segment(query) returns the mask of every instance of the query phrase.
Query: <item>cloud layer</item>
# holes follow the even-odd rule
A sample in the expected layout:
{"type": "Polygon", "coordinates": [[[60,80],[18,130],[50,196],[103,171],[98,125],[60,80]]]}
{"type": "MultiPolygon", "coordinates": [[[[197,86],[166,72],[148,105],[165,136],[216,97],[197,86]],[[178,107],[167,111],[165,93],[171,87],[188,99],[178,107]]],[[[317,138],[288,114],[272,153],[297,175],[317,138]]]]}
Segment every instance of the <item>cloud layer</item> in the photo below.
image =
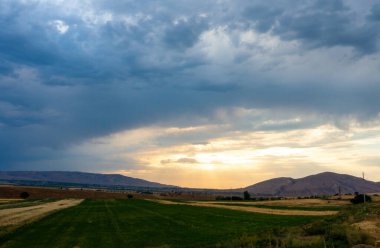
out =
{"type": "MultiPolygon", "coordinates": [[[[272,130],[279,133],[285,130],[301,130],[330,125],[348,133],[352,125],[370,128],[379,120],[380,104],[380,32],[380,5],[375,1],[367,0],[360,4],[356,1],[323,0],[293,1],[191,1],[122,1],[18,1],[4,0],[0,5],[0,169],[62,169],[95,171],[130,170],[147,166],[134,156],[100,160],[88,145],[93,141],[128,131],[144,128],[179,128],[215,126],[219,128],[192,134],[180,139],[158,135],[162,147],[194,143],[205,144],[215,137],[225,137],[234,132],[258,132],[272,130]]],[[[193,168],[197,166],[199,159],[187,156],[162,158],[156,166],[181,162],[193,168]]],[[[148,142],[143,145],[149,149],[148,142]]]]}

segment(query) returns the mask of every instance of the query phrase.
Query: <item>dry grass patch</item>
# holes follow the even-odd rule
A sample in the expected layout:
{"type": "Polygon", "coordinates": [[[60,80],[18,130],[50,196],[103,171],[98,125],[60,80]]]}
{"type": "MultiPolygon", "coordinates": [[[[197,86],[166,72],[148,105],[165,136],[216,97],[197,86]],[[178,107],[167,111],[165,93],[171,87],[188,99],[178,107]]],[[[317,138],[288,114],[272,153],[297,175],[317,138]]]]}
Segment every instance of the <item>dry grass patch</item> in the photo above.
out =
{"type": "Polygon", "coordinates": [[[290,199],[288,200],[282,200],[270,201],[258,202],[257,204],[265,205],[280,206],[310,206],[308,207],[317,206],[325,206],[342,205],[346,205],[351,203],[348,201],[334,200],[314,199],[290,199]]]}
{"type": "Polygon", "coordinates": [[[260,208],[252,206],[239,206],[225,205],[215,204],[221,202],[176,202],[165,200],[151,200],[162,204],[175,204],[186,205],[206,207],[210,207],[227,209],[258,213],[268,214],[281,215],[306,216],[321,216],[334,215],[338,213],[337,211],[314,211],[292,210],[286,210],[274,209],[260,208]]]}
{"type": "Polygon", "coordinates": [[[361,222],[353,224],[353,226],[358,228],[359,229],[364,231],[376,239],[380,241],[380,220],[366,220],[361,222]]]}
{"type": "Polygon", "coordinates": [[[0,198],[0,204],[14,202],[18,201],[22,201],[24,199],[4,199],[0,198]]]}
{"type": "Polygon", "coordinates": [[[380,193],[376,193],[378,194],[368,194],[372,197],[372,201],[375,202],[380,202],[380,193]]]}
{"type": "Polygon", "coordinates": [[[237,206],[221,205],[217,204],[207,203],[197,202],[199,203],[188,203],[193,206],[198,206],[213,207],[229,209],[242,211],[260,213],[269,214],[282,215],[286,215],[307,216],[321,216],[334,215],[338,213],[337,211],[315,211],[293,210],[283,210],[277,209],[261,208],[250,206],[244,207],[246,206],[237,206]]]}
{"type": "MultiPolygon", "coordinates": [[[[251,204],[257,205],[278,206],[296,207],[303,206],[301,207],[333,206],[338,206],[347,205],[351,203],[349,201],[335,200],[313,199],[288,199],[284,200],[262,201],[210,201],[206,203],[219,204],[240,204],[253,205],[251,204]]],[[[199,201],[198,201],[195,203],[203,203],[199,201]]]]}
{"type": "Polygon", "coordinates": [[[65,200],[61,200],[59,201],[46,203],[34,206],[25,207],[17,208],[13,208],[0,210],[0,227],[12,226],[16,226],[24,224],[40,218],[52,212],[62,209],[74,206],[78,204],[83,201],[80,199],[69,199],[65,200]]]}

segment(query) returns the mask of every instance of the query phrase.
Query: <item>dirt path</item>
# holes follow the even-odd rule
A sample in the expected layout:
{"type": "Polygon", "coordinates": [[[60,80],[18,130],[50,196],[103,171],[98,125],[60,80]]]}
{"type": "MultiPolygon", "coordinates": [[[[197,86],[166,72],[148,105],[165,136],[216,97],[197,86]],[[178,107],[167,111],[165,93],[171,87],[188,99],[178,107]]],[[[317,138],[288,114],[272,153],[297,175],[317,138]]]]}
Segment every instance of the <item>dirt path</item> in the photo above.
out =
{"type": "Polygon", "coordinates": [[[154,201],[163,204],[172,204],[189,205],[194,206],[211,207],[229,209],[249,212],[262,213],[266,214],[285,215],[311,216],[319,216],[334,215],[338,213],[337,211],[313,211],[293,210],[285,210],[273,209],[261,208],[250,206],[244,207],[246,206],[237,206],[221,205],[213,203],[207,202],[189,202],[185,203],[179,202],[175,202],[164,200],[152,200],[154,201]]]}
{"type": "Polygon", "coordinates": [[[0,227],[17,225],[29,222],[42,217],[46,215],[51,212],[66,208],[79,204],[83,200],[79,199],[68,199],[66,200],[61,200],[59,201],[46,203],[34,206],[6,209],[0,210],[0,227]]]}

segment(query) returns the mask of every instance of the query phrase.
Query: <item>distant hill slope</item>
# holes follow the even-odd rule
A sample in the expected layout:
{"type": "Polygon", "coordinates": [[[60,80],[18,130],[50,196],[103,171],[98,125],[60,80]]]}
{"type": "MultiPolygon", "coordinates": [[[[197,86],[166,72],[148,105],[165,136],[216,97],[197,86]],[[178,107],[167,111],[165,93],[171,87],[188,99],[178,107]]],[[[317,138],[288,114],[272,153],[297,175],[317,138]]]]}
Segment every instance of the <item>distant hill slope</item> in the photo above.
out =
{"type": "Polygon", "coordinates": [[[325,172],[319,174],[313,175],[298,179],[288,178],[276,178],[261,182],[244,188],[252,194],[261,195],[284,196],[301,196],[324,195],[333,195],[339,193],[339,187],[342,194],[358,192],[365,192],[367,193],[380,192],[380,184],[375,182],[363,180],[362,178],[356,177],[350,175],[340,174],[329,172],[325,172]]]}
{"type": "Polygon", "coordinates": [[[130,177],[125,176],[117,174],[102,174],[92,173],[76,172],[54,171],[0,171],[0,180],[15,180],[38,181],[66,183],[91,184],[110,186],[123,186],[146,187],[173,187],[173,186],[152,182],[136,178],[130,177]]]}

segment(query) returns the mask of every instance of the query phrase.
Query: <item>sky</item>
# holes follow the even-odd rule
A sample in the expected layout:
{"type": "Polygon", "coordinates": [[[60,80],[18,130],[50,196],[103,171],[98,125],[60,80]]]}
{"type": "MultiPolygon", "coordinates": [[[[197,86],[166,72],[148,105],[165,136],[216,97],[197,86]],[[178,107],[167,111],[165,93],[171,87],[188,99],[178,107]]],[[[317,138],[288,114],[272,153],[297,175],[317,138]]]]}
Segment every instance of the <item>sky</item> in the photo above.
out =
{"type": "Polygon", "coordinates": [[[87,172],[116,173],[162,183],[187,187],[226,188],[244,187],[267,179],[284,176],[297,178],[325,171],[330,171],[360,176],[364,171],[367,179],[380,182],[380,3],[375,0],[270,0],[266,1],[220,0],[148,0],[80,0],[0,0],[0,170],[82,171],[87,172]]]}

